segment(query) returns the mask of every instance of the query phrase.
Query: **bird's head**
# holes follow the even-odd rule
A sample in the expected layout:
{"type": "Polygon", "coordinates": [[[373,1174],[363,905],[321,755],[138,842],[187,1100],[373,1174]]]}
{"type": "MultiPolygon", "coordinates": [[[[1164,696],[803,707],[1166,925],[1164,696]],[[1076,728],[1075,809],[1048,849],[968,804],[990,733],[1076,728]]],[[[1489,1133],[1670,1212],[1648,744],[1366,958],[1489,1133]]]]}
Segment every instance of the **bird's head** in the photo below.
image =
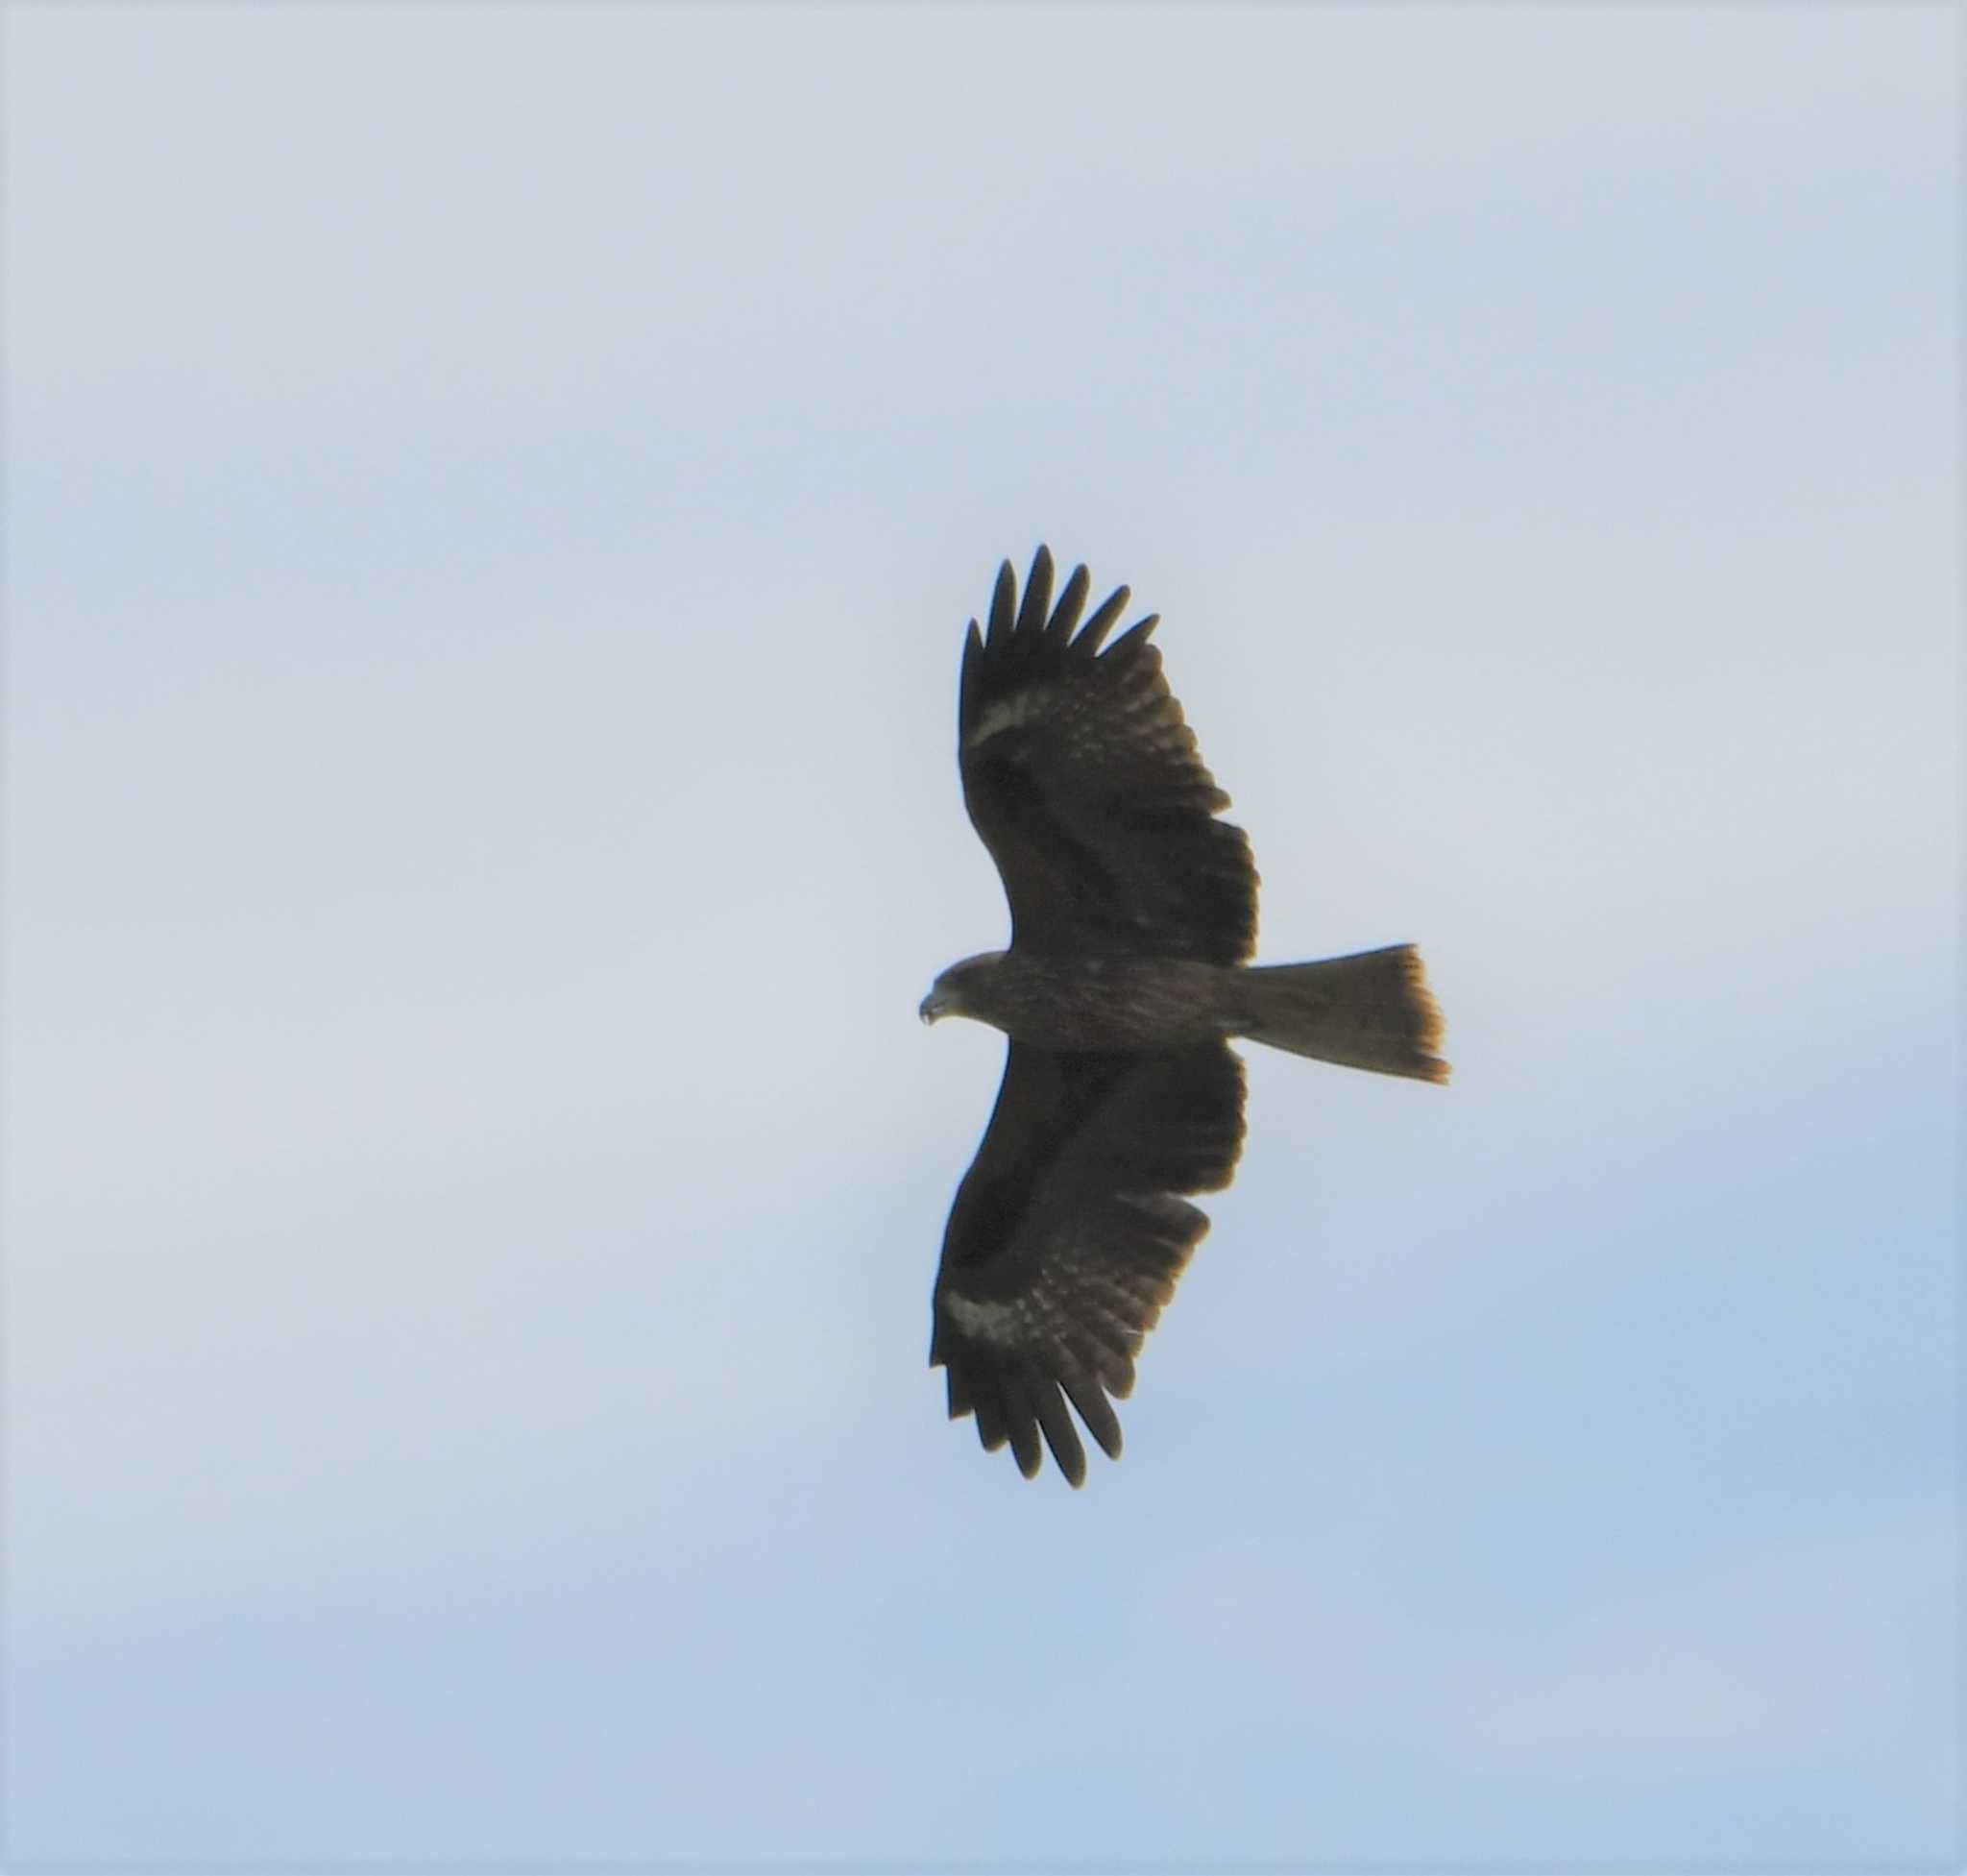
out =
{"type": "Polygon", "coordinates": [[[982,975],[1005,955],[1000,952],[991,952],[965,959],[948,967],[937,976],[929,993],[920,1004],[918,1013],[923,1024],[933,1024],[942,1016],[968,1016],[976,1014],[971,992],[982,975]]]}

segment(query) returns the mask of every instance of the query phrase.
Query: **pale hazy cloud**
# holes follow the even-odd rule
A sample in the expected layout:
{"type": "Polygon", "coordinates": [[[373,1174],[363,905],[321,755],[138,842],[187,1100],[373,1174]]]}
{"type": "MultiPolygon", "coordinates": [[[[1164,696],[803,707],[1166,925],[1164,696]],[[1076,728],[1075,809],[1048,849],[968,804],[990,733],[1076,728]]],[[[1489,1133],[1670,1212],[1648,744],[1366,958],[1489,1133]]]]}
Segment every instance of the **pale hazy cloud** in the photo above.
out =
{"type": "Polygon", "coordinates": [[[43,1855],[977,1853],[1746,1854],[1934,1852],[1947,1826],[1947,1455],[1956,807],[1956,73],[1945,15],[1907,11],[601,12],[17,9],[9,20],[7,1064],[12,1848],[43,1855]],[[1002,896],[961,816],[951,742],[960,625],[1039,538],[1162,614],[1169,671],[1257,850],[1271,958],[1421,939],[1445,1005],[1458,1081],[1446,1095],[1255,1060],[1247,1160],[1143,1365],[1125,1462],[1076,1498],[982,1456],[925,1367],[928,1284],[944,1211],[995,1092],[996,1040],[913,1022],[928,976],[1005,934],[1002,896]]]}

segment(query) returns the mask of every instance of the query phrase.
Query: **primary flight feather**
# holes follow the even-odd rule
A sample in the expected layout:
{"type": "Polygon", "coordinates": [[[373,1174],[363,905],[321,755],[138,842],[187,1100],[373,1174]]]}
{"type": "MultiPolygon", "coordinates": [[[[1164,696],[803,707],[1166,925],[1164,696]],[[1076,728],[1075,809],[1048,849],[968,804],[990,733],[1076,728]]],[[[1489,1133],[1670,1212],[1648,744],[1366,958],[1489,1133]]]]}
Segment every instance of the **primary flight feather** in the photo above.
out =
{"type": "Polygon", "coordinates": [[[1074,1486],[1083,1483],[1086,1459],[1074,1416],[1111,1458],[1123,1444],[1113,1401],[1131,1392],[1135,1357],[1209,1221],[1187,1198],[1228,1184],[1243,1144],[1244,1072],[1227,1039],[1238,1036],[1331,1062],[1442,1083],[1441,1021],[1412,945],[1308,963],[1248,968],[1255,936],[1257,877],[1244,831],[1215,816],[1227,806],[1163,676],[1151,615],[1107,644],[1130,595],[1120,587],[1082,623],[1089,575],[1079,566],[1053,605],[1053,559],[1039,547],[1020,602],[1010,563],[1001,566],[985,630],[970,621],[961,669],[958,747],[966,810],[1001,873],[1011,914],[1011,947],[964,960],[941,973],[920,1009],[925,1023],[952,1014],[990,1023],[1010,1038],[998,1103],[950,1215],[933,1302],[932,1364],[946,1367],[951,1417],[974,1413],[986,1450],[1009,1444],[1026,1477],[1040,1470],[1043,1445],[1074,1486]]]}

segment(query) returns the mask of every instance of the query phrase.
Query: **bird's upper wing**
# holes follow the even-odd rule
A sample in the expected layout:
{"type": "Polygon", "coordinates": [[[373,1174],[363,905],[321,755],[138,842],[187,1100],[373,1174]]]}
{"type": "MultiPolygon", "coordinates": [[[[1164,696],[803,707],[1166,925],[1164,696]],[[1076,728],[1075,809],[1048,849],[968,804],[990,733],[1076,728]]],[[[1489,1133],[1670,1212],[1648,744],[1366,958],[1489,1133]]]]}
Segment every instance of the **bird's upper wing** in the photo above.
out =
{"type": "Polygon", "coordinates": [[[1014,945],[1042,953],[1134,953],[1226,964],[1246,961],[1254,945],[1256,875],[1243,830],[1214,817],[1229,802],[1201,759],[1149,637],[1157,616],[1143,619],[1103,652],[1101,648],[1130,595],[1121,587],[1076,632],[1089,589],[1086,569],[1078,567],[1051,609],[1053,568],[1048,549],[1038,548],[1020,606],[1009,563],[1000,569],[986,633],[971,621],[963,658],[959,712],[959,758],[967,812],[1000,870],[1011,910],[1014,945]]]}
{"type": "Polygon", "coordinates": [[[1244,1085],[1242,1061],[1221,1042],[1165,1051],[1075,1053],[1012,1043],[994,1113],[952,1209],[935,1287],[931,1362],[947,1367],[951,1417],[973,1411],[986,1450],[1009,1442],[1026,1477],[1041,1466],[1040,1433],[1071,1483],[1082,1482],[1086,1458],[1065,1401],[1110,1457],[1121,1452],[1121,1429],[1111,1402],[1132,1389],[1135,1357],[1209,1221],[1182,1196],[1226,1185],[1242,1148],[1244,1085]]]}

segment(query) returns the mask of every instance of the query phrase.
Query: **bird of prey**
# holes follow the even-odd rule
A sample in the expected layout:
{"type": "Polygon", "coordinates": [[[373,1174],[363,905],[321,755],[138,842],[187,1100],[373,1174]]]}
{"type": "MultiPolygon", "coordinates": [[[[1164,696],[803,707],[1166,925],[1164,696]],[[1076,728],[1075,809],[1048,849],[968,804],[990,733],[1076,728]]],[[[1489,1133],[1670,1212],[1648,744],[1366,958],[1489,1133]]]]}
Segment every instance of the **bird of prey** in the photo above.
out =
{"type": "Polygon", "coordinates": [[[1151,615],[1106,645],[1131,595],[1122,586],[1082,621],[1089,574],[1078,566],[1053,605],[1054,562],[1039,546],[1020,602],[1010,563],[1001,566],[984,632],[970,621],[959,677],[959,759],[966,811],[1000,872],[1012,917],[1010,948],[967,958],[942,971],[919,1008],[923,1022],[964,1015],[1006,1032],[1008,1053],[995,1109],[950,1214],[934,1295],[931,1364],[946,1368],[951,1419],[974,1412],[985,1450],[1009,1445],[1025,1477],[1041,1469],[1040,1436],[1074,1487],[1085,1479],[1085,1453],[1067,1402],[1108,1457],[1119,1457],[1123,1437],[1112,1401],[1130,1394],[1139,1351],[1209,1222],[1186,1197],[1226,1187],[1244,1138],[1244,1075],[1231,1036],[1335,1063],[1441,1084],[1441,1019],[1411,944],[1313,962],[1253,967],[1257,876],[1244,830],[1216,817],[1229,797],[1217,787],[1163,675],[1151,615]]]}

